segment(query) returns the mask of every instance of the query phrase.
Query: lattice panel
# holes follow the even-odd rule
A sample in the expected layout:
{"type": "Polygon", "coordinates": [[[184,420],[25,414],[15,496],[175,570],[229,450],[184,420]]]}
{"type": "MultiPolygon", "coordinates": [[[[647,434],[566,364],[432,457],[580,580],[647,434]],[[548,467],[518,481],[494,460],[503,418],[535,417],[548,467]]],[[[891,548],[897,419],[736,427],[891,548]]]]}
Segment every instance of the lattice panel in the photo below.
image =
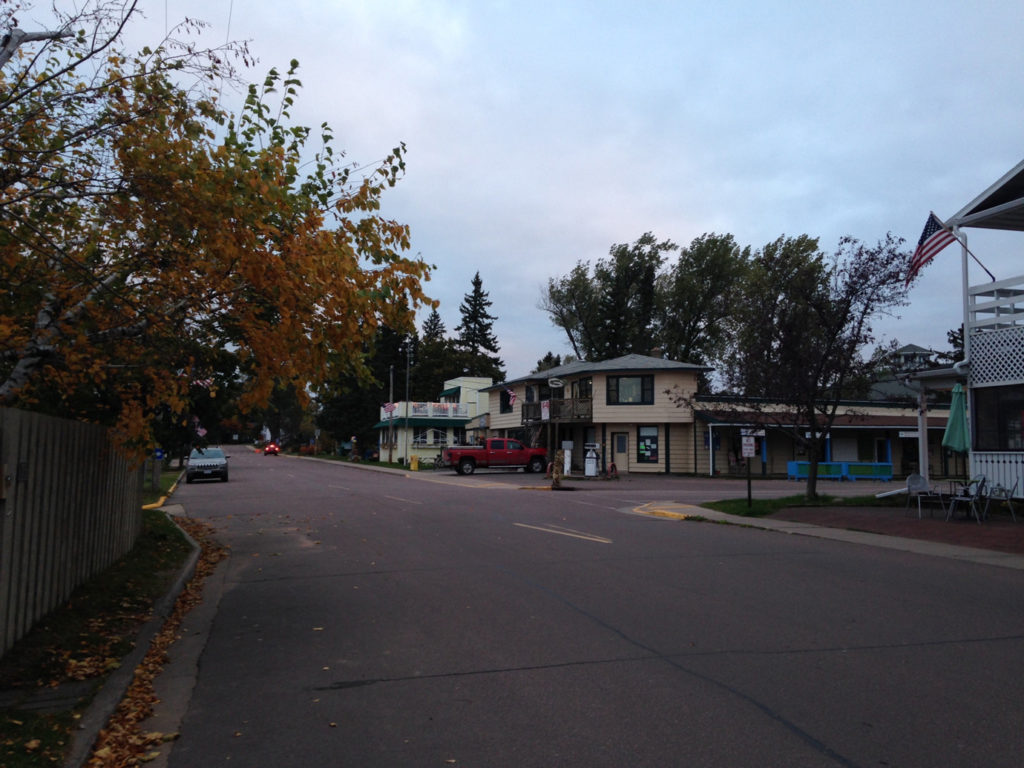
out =
{"type": "Polygon", "coordinates": [[[972,331],[970,341],[970,362],[969,385],[973,387],[1015,384],[1024,383],[1024,325],[987,331],[972,331]]]}

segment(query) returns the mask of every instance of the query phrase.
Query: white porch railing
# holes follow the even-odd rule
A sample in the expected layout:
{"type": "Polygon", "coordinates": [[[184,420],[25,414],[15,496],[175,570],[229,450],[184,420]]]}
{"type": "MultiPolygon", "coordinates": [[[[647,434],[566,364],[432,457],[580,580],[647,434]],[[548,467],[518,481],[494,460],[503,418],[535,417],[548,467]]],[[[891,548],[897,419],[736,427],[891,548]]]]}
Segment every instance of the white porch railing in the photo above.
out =
{"type": "Polygon", "coordinates": [[[396,408],[389,413],[382,407],[380,413],[380,420],[384,421],[391,420],[400,420],[404,418],[437,418],[466,419],[470,418],[468,405],[463,403],[419,402],[403,402],[395,403],[396,408]]]}
{"type": "Polygon", "coordinates": [[[971,452],[971,476],[985,475],[990,488],[995,485],[1000,485],[1010,490],[1016,483],[1015,497],[1024,497],[1024,453],[1014,452],[971,452]]]}

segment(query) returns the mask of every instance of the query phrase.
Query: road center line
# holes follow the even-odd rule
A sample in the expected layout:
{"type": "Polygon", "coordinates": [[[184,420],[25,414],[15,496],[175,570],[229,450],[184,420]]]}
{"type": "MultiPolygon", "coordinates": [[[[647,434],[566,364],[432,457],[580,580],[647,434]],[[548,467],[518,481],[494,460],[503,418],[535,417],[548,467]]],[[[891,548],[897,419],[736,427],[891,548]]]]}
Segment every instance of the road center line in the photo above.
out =
{"type": "Polygon", "coordinates": [[[383,497],[393,500],[401,502],[413,504],[422,505],[422,501],[413,500],[395,496],[386,495],[383,497]]]}
{"type": "Polygon", "coordinates": [[[557,530],[556,527],[544,527],[536,526],[520,523],[514,523],[515,526],[561,535],[592,541],[597,543],[612,544],[612,540],[605,538],[578,532],[574,532],[570,529],[562,530],[557,530]]]}

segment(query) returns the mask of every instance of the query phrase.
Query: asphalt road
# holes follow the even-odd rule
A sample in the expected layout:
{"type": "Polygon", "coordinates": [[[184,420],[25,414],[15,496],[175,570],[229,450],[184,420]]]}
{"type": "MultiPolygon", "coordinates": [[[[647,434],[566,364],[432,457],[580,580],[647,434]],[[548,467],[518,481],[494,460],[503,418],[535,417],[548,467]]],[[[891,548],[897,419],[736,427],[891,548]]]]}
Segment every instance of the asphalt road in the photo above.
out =
{"type": "MultiPolygon", "coordinates": [[[[723,493],[708,481],[595,483],[564,493],[521,490],[539,479],[528,475],[385,474],[317,461],[258,455],[234,450],[230,481],[181,486],[173,498],[191,515],[211,521],[232,552],[206,596],[207,627],[199,616],[183,633],[202,649],[194,688],[177,703],[181,734],[166,762],[173,768],[212,766],[1019,766],[1024,745],[1024,572],[734,526],[646,517],[633,510],[651,499],[695,503],[723,493]]],[[[760,494],[792,494],[793,484],[762,483],[760,494]]]]}

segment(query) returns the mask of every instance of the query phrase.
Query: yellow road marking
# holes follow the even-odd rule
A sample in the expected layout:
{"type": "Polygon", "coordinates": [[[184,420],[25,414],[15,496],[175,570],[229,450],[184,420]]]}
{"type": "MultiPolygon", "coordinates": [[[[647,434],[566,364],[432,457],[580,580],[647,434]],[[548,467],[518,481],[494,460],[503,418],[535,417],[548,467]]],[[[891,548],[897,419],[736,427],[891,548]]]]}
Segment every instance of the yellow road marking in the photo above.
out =
{"type": "Polygon", "coordinates": [[[614,543],[609,539],[568,529],[558,530],[561,526],[542,527],[519,523],[514,523],[515,526],[531,529],[539,531],[578,538],[599,543],[609,544],[614,543]]]}
{"type": "Polygon", "coordinates": [[[650,502],[634,508],[633,512],[640,514],[675,519],[686,519],[695,515],[688,510],[697,510],[697,515],[699,515],[699,506],[670,502],[650,502]]]}

